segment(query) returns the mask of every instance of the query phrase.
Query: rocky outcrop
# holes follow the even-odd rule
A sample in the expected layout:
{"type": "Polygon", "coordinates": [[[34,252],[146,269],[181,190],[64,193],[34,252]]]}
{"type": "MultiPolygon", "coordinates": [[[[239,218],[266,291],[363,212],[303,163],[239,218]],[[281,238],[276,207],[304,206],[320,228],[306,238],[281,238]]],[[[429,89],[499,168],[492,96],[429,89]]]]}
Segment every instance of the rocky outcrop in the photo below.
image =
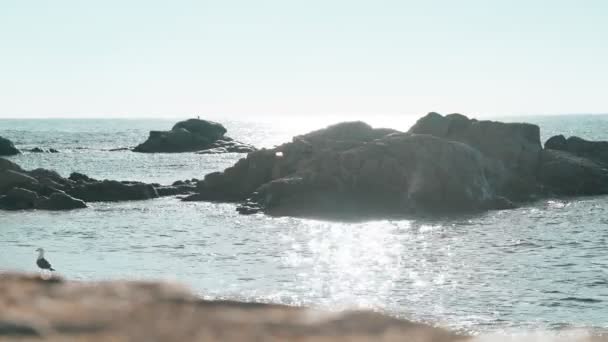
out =
{"type": "Polygon", "coordinates": [[[546,187],[548,192],[552,194],[573,196],[580,195],[595,195],[608,194],[608,169],[602,165],[595,162],[587,158],[577,156],[569,152],[547,149],[542,151],[541,156],[541,164],[538,175],[539,181],[546,187]]]}
{"type": "Polygon", "coordinates": [[[370,341],[454,342],[469,340],[473,338],[423,324],[394,318],[377,313],[362,311],[324,312],[311,309],[269,304],[252,303],[222,300],[216,301],[202,300],[181,286],[157,283],[112,281],[92,283],[67,281],[57,278],[42,281],[41,276],[0,273],[0,341],[134,341],[199,341],[214,342],[283,341],[324,342],[370,341]]]}
{"type": "Polygon", "coordinates": [[[409,131],[410,133],[423,134],[429,134],[443,139],[462,142],[480,151],[488,160],[487,171],[497,192],[506,196],[519,199],[524,199],[537,192],[535,185],[542,147],[540,141],[540,128],[536,125],[525,123],[507,123],[472,119],[460,114],[451,114],[444,116],[437,113],[430,113],[418,120],[409,131]]]}
{"type": "Polygon", "coordinates": [[[85,202],[142,200],[156,198],[160,196],[168,196],[188,194],[193,193],[196,187],[194,183],[190,181],[171,186],[162,186],[158,184],[149,184],[138,182],[103,180],[97,180],[82,174],[76,173],[71,174],[69,178],[65,178],[53,171],[44,169],[37,169],[29,171],[24,170],[16,164],[0,157],[0,209],[11,210],[37,209],[46,210],[65,210],[83,208],[87,206],[85,202]]]}
{"type": "Polygon", "coordinates": [[[586,158],[600,164],[608,166],[608,141],[590,141],[574,136],[570,137],[567,139],[562,135],[550,137],[545,144],[545,149],[564,151],[580,157],[586,158]]]}
{"type": "Polygon", "coordinates": [[[224,135],[227,131],[225,127],[218,123],[210,121],[197,119],[190,119],[185,121],[179,122],[169,131],[151,131],[147,141],[135,147],[132,151],[139,152],[153,153],[162,152],[166,153],[185,152],[210,151],[207,153],[216,153],[235,152],[242,153],[251,152],[256,149],[252,146],[237,142],[230,138],[224,135]]]}
{"type": "Polygon", "coordinates": [[[510,207],[510,202],[499,195],[488,177],[487,169],[491,164],[481,152],[466,144],[425,134],[402,133],[386,129],[374,129],[362,122],[350,122],[336,125],[295,138],[291,142],[269,150],[261,150],[250,154],[225,171],[208,174],[203,181],[198,183],[198,193],[185,200],[242,201],[243,205],[238,210],[243,213],[257,212],[256,208],[271,214],[297,216],[383,214],[406,213],[414,211],[462,211],[510,207]]]}
{"type": "Polygon", "coordinates": [[[539,126],[523,123],[505,123],[470,119],[460,114],[443,115],[430,113],[418,121],[406,134],[387,129],[374,129],[361,122],[342,123],[295,138],[290,142],[275,148],[253,152],[222,172],[209,173],[197,186],[197,193],[184,199],[194,201],[231,201],[240,203],[237,210],[245,215],[262,211],[270,214],[298,216],[386,215],[435,211],[444,212],[513,208],[515,204],[536,199],[543,196],[608,194],[608,142],[593,142],[574,137],[566,139],[562,136],[552,137],[542,149],[539,126]]]}
{"type": "Polygon", "coordinates": [[[21,152],[14,146],[13,142],[5,138],[1,137],[0,138],[0,156],[10,156],[19,154],[21,152]]]}

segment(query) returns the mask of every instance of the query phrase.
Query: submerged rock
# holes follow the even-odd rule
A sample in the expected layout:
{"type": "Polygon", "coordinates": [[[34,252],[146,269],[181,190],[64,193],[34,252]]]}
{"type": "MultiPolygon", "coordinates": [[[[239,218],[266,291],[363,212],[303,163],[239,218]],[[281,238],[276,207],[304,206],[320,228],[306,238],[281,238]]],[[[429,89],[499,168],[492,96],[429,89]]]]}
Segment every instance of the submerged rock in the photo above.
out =
{"type": "Polygon", "coordinates": [[[0,138],[0,156],[10,156],[20,154],[20,151],[14,146],[13,142],[5,138],[1,137],[0,138]]]}
{"type": "Polygon", "coordinates": [[[241,152],[250,152],[256,149],[251,146],[236,142],[230,138],[223,136],[227,131],[225,127],[218,123],[210,121],[197,119],[190,119],[185,121],[179,122],[169,131],[151,131],[147,140],[143,143],[135,147],[132,151],[139,152],[153,153],[160,152],[170,153],[181,152],[193,152],[207,150],[215,150],[210,153],[241,152]]]}

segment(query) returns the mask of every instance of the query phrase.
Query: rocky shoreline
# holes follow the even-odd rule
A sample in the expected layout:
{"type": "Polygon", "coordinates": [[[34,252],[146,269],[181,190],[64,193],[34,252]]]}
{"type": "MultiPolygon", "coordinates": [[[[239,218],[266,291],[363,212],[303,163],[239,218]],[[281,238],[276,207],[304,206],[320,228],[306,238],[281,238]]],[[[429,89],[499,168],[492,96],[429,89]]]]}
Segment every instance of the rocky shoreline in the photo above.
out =
{"type": "Polygon", "coordinates": [[[113,202],[135,200],[142,200],[181,194],[188,194],[194,191],[195,187],[190,181],[180,182],[170,186],[127,181],[101,180],[94,179],[79,173],[73,173],[67,178],[60,176],[57,172],[40,168],[29,171],[24,170],[18,165],[4,158],[0,158],[0,209],[9,210],[25,210],[29,209],[50,210],[67,210],[83,208],[87,207],[87,202],[97,202],[106,201],[113,202]]]}

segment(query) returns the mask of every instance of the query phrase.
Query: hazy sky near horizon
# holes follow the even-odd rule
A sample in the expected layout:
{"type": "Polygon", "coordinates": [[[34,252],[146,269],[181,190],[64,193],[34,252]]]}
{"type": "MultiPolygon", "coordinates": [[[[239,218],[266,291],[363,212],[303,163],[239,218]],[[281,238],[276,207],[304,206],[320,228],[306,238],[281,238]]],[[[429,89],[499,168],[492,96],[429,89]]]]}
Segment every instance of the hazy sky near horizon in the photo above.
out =
{"type": "Polygon", "coordinates": [[[608,0],[509,0],[442,0],[304,0],[174,0],[170,1],[136,0],[83,1],[79,0],[0,0],[0,117],[182,117],[191,113],[233,116],[272,115],[327,115],[422,114],[430,111],[497,115],[580,113],[608,113],[608,0]]]}

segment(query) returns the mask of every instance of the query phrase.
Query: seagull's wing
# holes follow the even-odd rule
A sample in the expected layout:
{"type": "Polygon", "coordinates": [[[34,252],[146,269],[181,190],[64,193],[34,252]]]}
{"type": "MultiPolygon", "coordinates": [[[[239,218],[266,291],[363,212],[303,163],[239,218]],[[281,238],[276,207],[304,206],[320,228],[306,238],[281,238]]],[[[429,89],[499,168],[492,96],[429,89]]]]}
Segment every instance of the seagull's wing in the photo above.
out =
{"type": "Polygon", "coordinates": [[[51,265],[46,259],[42,258],[37,260],[37,264],[40,268],[45,269],[50,269],[51,267],[51,265]]]}

